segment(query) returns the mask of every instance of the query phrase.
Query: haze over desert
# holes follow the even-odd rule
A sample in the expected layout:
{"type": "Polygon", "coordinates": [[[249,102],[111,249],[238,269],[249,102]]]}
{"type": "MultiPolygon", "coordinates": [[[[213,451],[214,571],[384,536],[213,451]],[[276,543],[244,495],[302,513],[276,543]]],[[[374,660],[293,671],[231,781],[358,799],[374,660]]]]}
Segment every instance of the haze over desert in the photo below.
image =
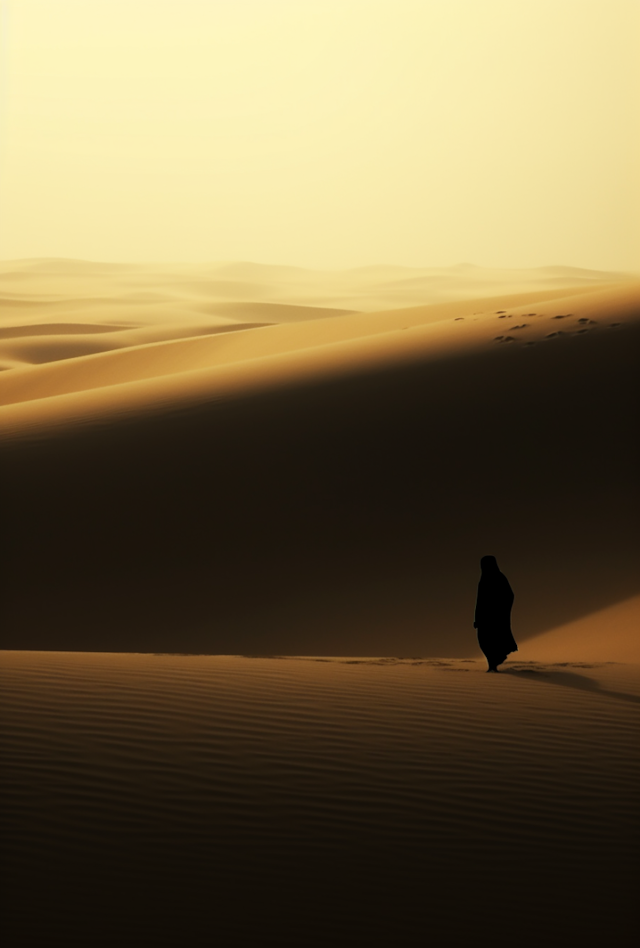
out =
{"type": "Polygon", "coordinates": [[[640,308],[640,5],[632,0],[12,0],[0,5],[0,480],[3,564],[0,636],[0,937],[3,947],[316,948],[625,947],[637,943],[640,754],[640,531],[638,475],[640,308]]]}

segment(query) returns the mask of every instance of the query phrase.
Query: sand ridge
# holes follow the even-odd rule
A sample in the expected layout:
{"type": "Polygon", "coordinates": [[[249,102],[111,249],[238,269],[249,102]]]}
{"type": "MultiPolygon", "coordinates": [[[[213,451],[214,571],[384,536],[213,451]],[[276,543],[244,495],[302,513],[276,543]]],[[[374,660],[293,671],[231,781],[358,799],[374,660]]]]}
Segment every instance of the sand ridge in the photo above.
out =
{"type": "MultiPolygon", "coordinates": [[[[215,396],[217,386],[225,387],[225,375],[219,371],[248,361],[252,387],[274,375],[279,378],[346,371],[400,359],[433,358],[456,351],[463,353],[488,342],[528,346],[608,329],[618,329],[638,317],[639,284],[626,284],[621,287],[593,288],[558,296],[556,292],[492,298],[386,312],[335,316],[268,326],[235,323],[216,326],[172,328],[174,339],[164,327],[157,342],[157,329],[120,331],[110,326],[105,340],[92,334],[89,341],[68,334],[69,323],[65,325],[64,342],[55,337],[19,339],[3,344],[8,357],[29,351],[31,361],[50,364],[0,374],[0,403],[4,405],[108,387],[104,412],[115,397],[119,412],[123,403],[122,394],[114,392],[112,387],[215,368],[215,376],[183,379],[188,391],[201,387],[215,396]],[[289,356],[297,352],[299,365],[289,356]]],[[[242,386],[243,368],[237,374],[226,374],[226,379],[242,386]]],[[[146,397],[132,390],[132,407],[146,397]]],[[[158,386],[148,391],[151,402],[158,397],[158,386]]],[[[170,398],[181,397],[173,384],[170,398]]],[[[47,406],[47,423],[51,423],[51,406],[47,406]]],[[[24,416],[33,419],[36,407],[24,416]]],[[[83,401],[84,408],[99,403],[83,401]]],[[[59,408],[64,417],[64,402],[59,408]]]]}

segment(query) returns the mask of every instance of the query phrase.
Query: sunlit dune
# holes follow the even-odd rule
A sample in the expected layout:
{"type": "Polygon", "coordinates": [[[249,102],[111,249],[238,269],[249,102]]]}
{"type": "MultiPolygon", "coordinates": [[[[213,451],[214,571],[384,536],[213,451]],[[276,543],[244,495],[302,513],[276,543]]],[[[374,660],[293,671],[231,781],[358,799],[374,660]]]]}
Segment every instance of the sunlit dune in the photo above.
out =
{"type": "Polygon", "coordinates": [[[526,644],[526,657],[535,661],[557,662],[561,661],[572,662],[578,655],[583,662],[628,662],[640,664],[640,596],[636,596],[530,639],[526,644]]]}
{"type": "MultiPolygon", "coordinates": [[[[347,314],[318,307],[261,303],[222,303],[207,313],[183,315],[186,304],[140,302],[137,326],[81,323],[73,334],[74,323],[50,324],[23,322],[5,326],[0,333],[0,356],[6,367],[30,366],[25,373],[13,372],[0,378],[0,404],[7,404],[208,369],[220,369],[252,361],[251,368],[231,375],[181,380],[193,398],[194,383],[214,392],[219,385],[259,385],[261,380],[327,373],[356,371],[361,366],[391,364],[396,360],[415,359],[418,351],[427,358],[467,351],[488,342],[533,344],[555,336],[586,333],[635,311],[638,284],[624,279],[618,288],[596,286],[519,293],[377,312],[347,314]],[[569,309],[580,309],[560,327],[556,310],[561,299],[569,309]],[[604,302],[608,307],[605,324],[590,319],[604,302]],[[31,364],[65,362],[34,373],[31,364]],[[278,363],[272,359],[299,352],[298,367],[295,358],[278,363]],[[494,322],[504,311],[510,310],[503,323],[494,322]],[[451,322],[465,322],[463,331],[451,322]],[[536,314],[527,312],[536,303],[536,314]],[[495,336],[496,328],[505,331],[495,336]]],[[[121,390],[104,394],[104,398],[116,398],[120,407],[121,390]]],[[[138,404],[139,394],[131,389],[132,406],[138,404]]],[[[150,405],[155,398],[150,389],[145,396],[150,405]]],[[[52,279],[50,271],[44,270],[43,281],[52,279]]],[[[174,388],[171,395],[179,400],[182,394],[174,388]]],[[[9,303],[5,319],[12,317],[9,303]]],[[[109,305],[102,301],[101,312],[109,305]]]]}

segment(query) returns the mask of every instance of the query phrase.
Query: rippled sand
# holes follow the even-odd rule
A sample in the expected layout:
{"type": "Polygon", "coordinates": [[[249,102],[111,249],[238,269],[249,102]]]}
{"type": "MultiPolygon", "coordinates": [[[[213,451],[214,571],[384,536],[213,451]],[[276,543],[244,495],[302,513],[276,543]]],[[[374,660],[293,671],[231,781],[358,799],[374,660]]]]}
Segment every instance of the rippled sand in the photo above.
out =
{"type": "Polygon", "coordinates": [[[10,946],[79,945],[463,945],[488,939],[495,945],[622,945],[636,923],[640,702],[640,665],[511,662],[500,675],[486,675],[483,664],[473,660],[295,659],[161,655],[4,652],[1,661],[2,743],[3,928],[10,946]]]}

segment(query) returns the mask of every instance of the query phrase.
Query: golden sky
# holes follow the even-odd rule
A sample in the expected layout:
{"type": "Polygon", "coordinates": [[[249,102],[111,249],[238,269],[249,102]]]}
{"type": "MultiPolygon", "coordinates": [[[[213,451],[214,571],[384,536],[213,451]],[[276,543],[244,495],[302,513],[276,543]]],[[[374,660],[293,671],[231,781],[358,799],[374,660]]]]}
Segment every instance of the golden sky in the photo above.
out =
{"type": "Polygon", "coordinates": [[[198,261],[234,259],[324,267],[344,267],[383,263],[436,267],[467,261],[480,265],[513,267],[558,264],[640,271],[640,2],[631,0],[1,0],[0,121],[0,257],[63,256],[126,261],[198,261]]]}

